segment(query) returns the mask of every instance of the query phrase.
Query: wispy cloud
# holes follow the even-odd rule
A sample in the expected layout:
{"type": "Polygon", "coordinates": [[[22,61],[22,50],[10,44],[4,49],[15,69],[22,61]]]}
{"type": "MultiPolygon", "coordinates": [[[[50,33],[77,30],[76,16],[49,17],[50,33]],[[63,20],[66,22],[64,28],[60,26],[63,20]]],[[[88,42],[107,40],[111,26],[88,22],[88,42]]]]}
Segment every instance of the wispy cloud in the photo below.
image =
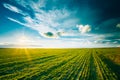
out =
{"type": "Polygon", "coordinates": [[[21,10],[14,6],[6,3],[4,3],[3,6],[11,11],[24,15],[24,16],[28,14],[26,13],[25,13],[21,10]]]}
{"type": "Polygon", "coordinates": [[[29,0],[30,1],[22,0],[12,0],[10,1],[15,2],[25,8],[29,10],[32,10],[38,12],[41,10],[39,9],[45,7],[46,3],[47,0],[35,0],[37,1],[29,0]]]}
{"type": "Polygon", "coordinates": [[[9,43],[1,42],[0,41],[0,45],[7,45],[9,43]]]}
{"type": "Polygon", "coordinates": [[[26,25],[18,20],[8,17],[6,18],[8,19],[21,25],[26,26],[26,25]]]}
{"type": "Polygon", "coordinates": [[[5,8],[6,8],[14,12],[19,13],[22,11],[20,10],[16,7],[9,4],[5,4],[7,3],[3,4],[5,8]]]}
{"type": "MultiPolygon", "coordinates": [[[[77,18],[69,18],[76,12],[72,11],[74,12],[70,12],[65,8],[59,9],[55,9],[53,8],[49,10],[47,10],[47,11],[40,8],[45,7],[45,1],[43,0],[39,0],[39,2],[29,1],[28,2],[22,1],[18,2],[18,0],[16,0],[17,2],[17,3],[26,8],[29,6],[29,8],[33,10],[33,13],[34,17],[29,16],[31,15],[22,16],[23,22],[20,21],[22,20],[18,20],[11,18],[7,18],[10,20],[19,24],[23,25],[27,27],[29,27],[37,31],[38,31],[38,34],[39,32],[41,36],[45,37],[47,36],[45,34],[49,32],[53,33],[55,36],[59,36],[58,33],[59,32],[62,30],[64,30],[66,32],[70,30],[71,30],[71,28],[77,24],[78,20],[77,18]],[[27,5],[29,2],[30,4],[27,7],[27,5]]],[[[22,11],[17,8],[17,7],[9,5],[10,4],[3,4],[8,6],[7,7],[7,8],[12,11],[19,13],[22,13],[22,11]],[[15,8],[13,11],[12,8],[15,8]]],[[[51,37],[46,37],[48,38],[53,38],[51,37]]]]}

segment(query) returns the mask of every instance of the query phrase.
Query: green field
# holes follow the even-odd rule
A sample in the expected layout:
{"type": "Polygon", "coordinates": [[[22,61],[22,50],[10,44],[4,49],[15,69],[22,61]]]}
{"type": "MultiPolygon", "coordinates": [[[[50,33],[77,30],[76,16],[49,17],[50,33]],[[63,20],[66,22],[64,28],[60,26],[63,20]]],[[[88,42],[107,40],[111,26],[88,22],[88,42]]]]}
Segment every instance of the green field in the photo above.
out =
{"type": "Polygon", "coordinates": [[[22,80],[120,80],[120,48],[106,48],[96,49],[98,48],[90,49],[16,49],[2,49],[1,47],[0,52],[0,80],[17,80],[15,79],[22,80]]]}

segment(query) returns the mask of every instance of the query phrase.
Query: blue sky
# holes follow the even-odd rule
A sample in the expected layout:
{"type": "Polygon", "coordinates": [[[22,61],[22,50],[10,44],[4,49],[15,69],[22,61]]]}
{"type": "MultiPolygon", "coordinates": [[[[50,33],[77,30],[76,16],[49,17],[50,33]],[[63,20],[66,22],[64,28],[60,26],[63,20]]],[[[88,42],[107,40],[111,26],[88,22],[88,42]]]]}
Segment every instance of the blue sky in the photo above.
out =
{"type": "Polygon", "coordinates": [[[75,47],[73,48],[78,47],[76,48],[83,47],[120,47],[120,19],[119,0],[97,0],[99,1],[93,0],[28,0],[30,1],[24,0],[1,0],[0,3],[0,11],[1,9],[0,18],[0,47],[58,47],[68,48],[75,47]]]}

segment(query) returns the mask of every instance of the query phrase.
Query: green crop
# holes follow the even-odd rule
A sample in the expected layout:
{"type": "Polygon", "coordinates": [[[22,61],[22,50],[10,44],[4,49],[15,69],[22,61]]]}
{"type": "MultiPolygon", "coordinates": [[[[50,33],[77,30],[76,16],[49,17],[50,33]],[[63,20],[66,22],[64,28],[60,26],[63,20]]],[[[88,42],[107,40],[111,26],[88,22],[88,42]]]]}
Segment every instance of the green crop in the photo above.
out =
{"type": "Polygon", "coordinates": [[[0,52],[0,80],[18,80],[16,79],[23,80],[120,80],[120,56],[119,52],[120,52],[118,48],[104,48],[78,49],[23,49],[15,48],[17,49],[7,49],[9,48],[3,49],[1,47],[0,52]]]}

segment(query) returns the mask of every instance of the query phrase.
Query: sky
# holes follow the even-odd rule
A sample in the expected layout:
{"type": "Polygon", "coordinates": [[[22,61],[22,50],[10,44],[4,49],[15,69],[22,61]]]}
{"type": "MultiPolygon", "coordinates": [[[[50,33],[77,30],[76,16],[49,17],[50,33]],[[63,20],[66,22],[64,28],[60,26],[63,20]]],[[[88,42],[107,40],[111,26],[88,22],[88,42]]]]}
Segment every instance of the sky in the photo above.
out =
{"type": "Polygon", "coordinates": [[[28,47],[59,48],[84,48],[103,47],[120,47],[120,0],[0,0],[0,47],[28,47]]]}

